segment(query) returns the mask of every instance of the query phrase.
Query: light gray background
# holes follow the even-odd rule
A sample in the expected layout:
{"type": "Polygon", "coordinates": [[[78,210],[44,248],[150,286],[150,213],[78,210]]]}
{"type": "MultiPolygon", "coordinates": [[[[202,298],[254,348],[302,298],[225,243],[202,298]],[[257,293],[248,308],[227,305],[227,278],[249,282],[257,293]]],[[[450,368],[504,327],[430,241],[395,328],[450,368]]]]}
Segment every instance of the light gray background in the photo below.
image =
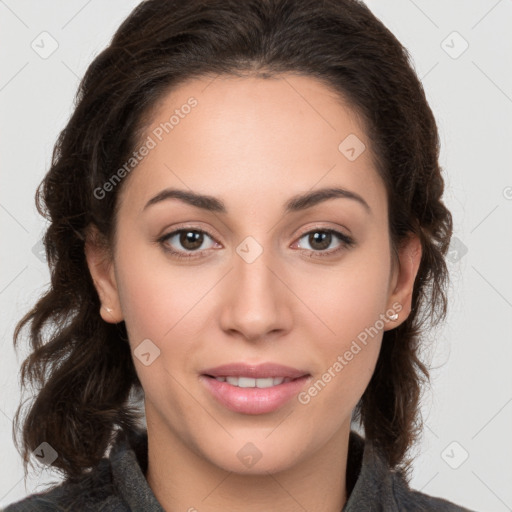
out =
{"type": "MultiPolygon", "coordinates": [[[[418,445],[412,487],[432,495],[444,497],[471,509],[501,512],[512,510],[512,339],[512,235],[512,36],[512,0],[447,1],[443,0],[367,0],[368,5],[410,51],[439,125],[442,145],[441,162],[446,174],[446,201],[454,216],[456,237],[449,263],[451,272],[450,311],[446,324],[431,336],[433,344],[428,356],[432,359],[433,392],[427,392],[422,409],[426,425],[422,442],[418,445]]],[[[0,59],[1,158],[0,223],[2,231],[0,289],[1,340],[0,375],[0,507],[41,489],[53,474],[47,470],[23,483],[22,465],[11,439],[11,420],[20,397],[18,371],[26,351],[16,355],[11,342],[15,324],[41,294],[49,279],[47,267],[33,252],[46,225],[35,210],[34,192],[49,166],[53,144],[70,115],[78,81],[94,57],[104,48],[120,23],[139,1],[49,0],[45,2],[0,0],[0,59]],[[30,46],[38,44],[41,52],[52,48],[47,31],[59,46],[48,58],[43,58],[30,46]]]]}

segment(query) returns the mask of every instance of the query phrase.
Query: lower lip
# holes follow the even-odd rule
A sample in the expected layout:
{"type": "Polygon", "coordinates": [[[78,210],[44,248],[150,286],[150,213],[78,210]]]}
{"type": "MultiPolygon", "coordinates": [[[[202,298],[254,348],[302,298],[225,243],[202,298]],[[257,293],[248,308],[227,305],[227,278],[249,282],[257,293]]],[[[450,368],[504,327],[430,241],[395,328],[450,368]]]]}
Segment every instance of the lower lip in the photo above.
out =
{"type": "Polygon", "coordinates": [[[309,378],[309,376],[304,376],[291,381],[267,388],[245,388],[233,386],[226,382],[221,382],[211,377],[205,375],[201,375],[200,379],[215,398],[224,406],[233,411],[245,414],[262,414],[272,412],[278,409],[299,393],[301,389],[309,378]]]}

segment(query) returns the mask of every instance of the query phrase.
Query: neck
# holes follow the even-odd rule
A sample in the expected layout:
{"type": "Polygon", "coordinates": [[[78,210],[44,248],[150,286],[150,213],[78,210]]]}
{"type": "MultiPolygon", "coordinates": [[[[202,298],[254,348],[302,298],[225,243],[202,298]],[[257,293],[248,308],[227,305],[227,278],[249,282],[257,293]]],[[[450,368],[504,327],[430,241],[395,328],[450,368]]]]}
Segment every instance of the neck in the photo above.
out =
{"type": "Polygon", "coordinates": [[[325,512],[340,512],[347,500],[346,485],[346,472],[350,423],[342,432],[337,434],[310,458],[301,460],[298,464],[282,471],[248,475],[224,470],[193,451],[168,429],[151,428],[148,421],[148,460],[147,481],[155,496],[166,512],[218,512],[228,510],[243,510],[247,512],[259,512],[263,510],[278,510],[282,512],[303,512],[307,510],[321,510],[325,512]]]}

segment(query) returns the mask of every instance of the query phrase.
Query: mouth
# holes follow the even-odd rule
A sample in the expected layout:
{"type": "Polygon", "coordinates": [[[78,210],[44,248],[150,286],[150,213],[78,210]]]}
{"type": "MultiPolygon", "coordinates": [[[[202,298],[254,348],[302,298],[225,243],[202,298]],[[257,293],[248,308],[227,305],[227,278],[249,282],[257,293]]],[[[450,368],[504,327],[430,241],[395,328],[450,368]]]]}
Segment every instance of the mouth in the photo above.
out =
{"type": "Polygon", "coordinates": [[[263,389],[273,387],[302,378],[300,377],[293,379],[286,377],[276,377],[256,378],[244,376],[220,376],[204,375],[207,377],[212,378],[220,382],[226,382],[232,386],[243,388],[256,388],[263,389]]]}
{"type": "Polygon", "coordinates": [[[200,375],[200,379],[211,396],[217,403],[232,411],[243,414],[263,414],[273,412],[280,408],[296,396],[312,377],[308,372],[286,366],[270,363],[255,365],[248,365],[244,363],[235,363],[206,370],[200,375]]]}

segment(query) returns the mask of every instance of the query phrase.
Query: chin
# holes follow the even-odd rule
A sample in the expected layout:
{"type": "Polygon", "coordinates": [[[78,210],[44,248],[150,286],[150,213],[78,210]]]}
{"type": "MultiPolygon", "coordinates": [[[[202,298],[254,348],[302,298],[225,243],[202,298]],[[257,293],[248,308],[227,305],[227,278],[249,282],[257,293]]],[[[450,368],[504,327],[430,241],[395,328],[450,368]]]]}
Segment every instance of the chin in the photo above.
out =
{"type": "Polygon", "coordinates": [[[254,441],[250,440],[251,436],[245,435],[232,439],[228,443],[216,442],[211,444],[220,448],[213,452],[209,449],[202,454],[207,459],[214,465],[224,470],[241,475],[265,475],[269,473],[277,473],[288,469],[299,463],[299,457],[304,455],[303,451],[296,448],[303,443],[296,443],[288,436],[288,443],[284,442],[283,437],[272,440],[267,439],[261,434],[253,437],[254,441]]]}

